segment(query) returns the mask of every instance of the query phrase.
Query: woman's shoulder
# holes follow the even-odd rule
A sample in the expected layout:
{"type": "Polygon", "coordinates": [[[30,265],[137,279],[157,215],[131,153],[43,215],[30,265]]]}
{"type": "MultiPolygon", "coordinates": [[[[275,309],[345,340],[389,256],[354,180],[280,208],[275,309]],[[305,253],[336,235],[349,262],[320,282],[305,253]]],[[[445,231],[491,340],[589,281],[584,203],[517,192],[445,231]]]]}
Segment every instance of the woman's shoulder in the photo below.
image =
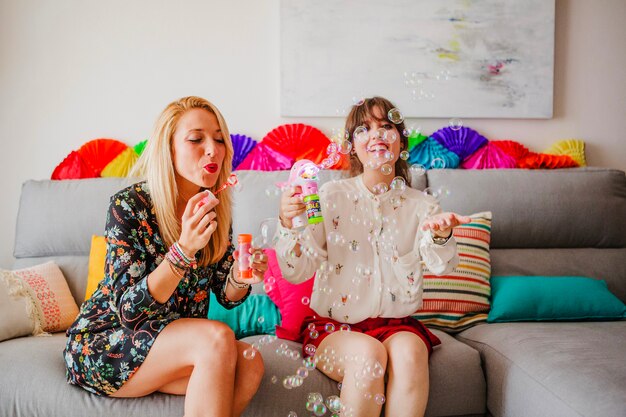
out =
{"type": "Polygon", "coordinates": [[[143,181],[131,185],[120,190],[111,196],[111,203],[117,205],[127,205],[133,209],[140,209],[149,207],[151,203],[147,182],[143,181]]]}

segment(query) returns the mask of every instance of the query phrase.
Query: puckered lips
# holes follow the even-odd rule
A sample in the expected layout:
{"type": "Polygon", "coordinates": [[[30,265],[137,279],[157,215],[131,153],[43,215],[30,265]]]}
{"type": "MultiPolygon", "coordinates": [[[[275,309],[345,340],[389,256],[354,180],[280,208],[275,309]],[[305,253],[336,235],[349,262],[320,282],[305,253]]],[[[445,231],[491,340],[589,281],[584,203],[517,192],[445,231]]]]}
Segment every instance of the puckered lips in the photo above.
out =
{"type": "Polygon", "coordinates": [[[203,167],[207,172],[212,174],[218,171],[218,164],[214,163],[209,163],[203,167]]]}

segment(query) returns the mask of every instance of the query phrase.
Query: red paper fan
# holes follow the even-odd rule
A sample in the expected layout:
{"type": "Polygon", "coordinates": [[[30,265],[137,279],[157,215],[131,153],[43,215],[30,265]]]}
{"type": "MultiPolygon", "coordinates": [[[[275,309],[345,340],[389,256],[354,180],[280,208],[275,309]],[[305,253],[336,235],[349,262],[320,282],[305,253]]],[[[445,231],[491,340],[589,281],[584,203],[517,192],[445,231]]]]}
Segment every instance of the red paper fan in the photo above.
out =
{"type": "Polygon", "coordinates": [[[89,141],[80,147],[77,152],[83,159],[93,170],[96,174],[99,177],[103,169],[122,152],[128,148],[127,145],[119,141],[112,139],[104,139],[102,138],[89,141]]]}
{"type": "Polygon", "coordinates": [[[517,166],[520,168],[535,169],[550,169],[567,168],[578,167],[579,165],[575,160],[568,155],[555,155],[536,153],[531,153],[517,161],[517,166]]]}
{"type": "Polygon", "coordinates": [[[52,181],[53,180],[79,179],[84,178],[93,178],[98,176],[95,172],[83,159],[76,151],[72,151],[54,170],[51,176],[52,181]]]}
{"type": "Polygon", "coordinates": [[[286,170],[290,169],[294,161],[290,158],[275,150],[268,146],[263,142],[261,142],[250,151],[237,167],[237,170],[252,170],[267,171],[286,170]]]}
{"type": "Polygon", "coordinates": [[[511,156],[516,160],[523,158],[530,154],[530,150],[520,143],[512,140],[494,140],[489,142],[499,147],[503,151],[507,154],[511,156]]]}
{"type": "Polygon", "coordinates": [[[329,138],[318,129],[312,126],[303,124],[288,124],[279,126],[271,131],[263,138],[261,142],[293,160],[307,159],[318,164],[327,156],[327,149],[330,142],[329,138]]]}

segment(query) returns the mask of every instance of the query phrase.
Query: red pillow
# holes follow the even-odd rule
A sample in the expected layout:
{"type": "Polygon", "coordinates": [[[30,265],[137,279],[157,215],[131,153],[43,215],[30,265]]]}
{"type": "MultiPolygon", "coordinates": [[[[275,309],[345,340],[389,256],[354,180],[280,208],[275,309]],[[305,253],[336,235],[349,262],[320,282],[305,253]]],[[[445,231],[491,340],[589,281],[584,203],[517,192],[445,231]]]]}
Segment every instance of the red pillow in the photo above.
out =
{"type": "Polygon", "coordinates": [[[314,280],[309,279],[302,283],[298,284],[292,284],[284,279],[277,260],[275,251],[271,249],[266,249],[265,252],[268,257],[268,269],[265,274],[266,286],[266,292],[269,297],[279,309],[282,317],[282,325],[276,325],[276,336],[282,339],[293,340],[298,339],[302,322],[304,318],[315,314],[308,304],[303,304],[302,299],[306,296],[310,301],[314,280]],[[274,279],[272,284],[268,284],[271,282],[270,276],[274,279]]]}

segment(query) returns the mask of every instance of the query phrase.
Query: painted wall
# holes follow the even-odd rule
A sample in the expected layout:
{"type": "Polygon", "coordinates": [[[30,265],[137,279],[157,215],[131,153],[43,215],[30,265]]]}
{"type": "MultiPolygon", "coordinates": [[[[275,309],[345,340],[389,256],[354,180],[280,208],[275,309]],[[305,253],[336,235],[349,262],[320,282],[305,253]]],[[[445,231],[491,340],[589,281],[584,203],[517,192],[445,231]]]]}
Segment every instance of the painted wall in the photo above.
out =
{"type": "MultiPolygon", "coordinates": [[[[24,180],[48,178],[56,165],[72,150],[89,140],[100,137],[116,138],[132,145],[147,137],[159,112],[173,99],[192,94],[203,96],[216,103],[225,115],[232,132],[244,133],[258,139],[281,123],[306,122],[327,131],[343,125],[340,118],[306,119],[288,119],[279,117],[279,0],[187,1],[180,5],[164,0],[148,0],[98,2],[79,0],[40,1],[32,0],[1,0],[0,5],[0,176],[3,185],[0,209],[0,267],[11,267],[15,224],[21,185],[24,180]]],[[[537,152],[562,138],[583,138],[588,144],[587,158],[590,165],[626,169],[626,144],[624,137],[626,110],[626,3],[622,0],[557,0],[556,15],[554,118],[549,120],[519,120],[493,119],[465,120],[466,124],[492,139],[514,138],[537,152]]],[[[429,133],[447,123],[446,119],[408,120],[429,133]]]]}

